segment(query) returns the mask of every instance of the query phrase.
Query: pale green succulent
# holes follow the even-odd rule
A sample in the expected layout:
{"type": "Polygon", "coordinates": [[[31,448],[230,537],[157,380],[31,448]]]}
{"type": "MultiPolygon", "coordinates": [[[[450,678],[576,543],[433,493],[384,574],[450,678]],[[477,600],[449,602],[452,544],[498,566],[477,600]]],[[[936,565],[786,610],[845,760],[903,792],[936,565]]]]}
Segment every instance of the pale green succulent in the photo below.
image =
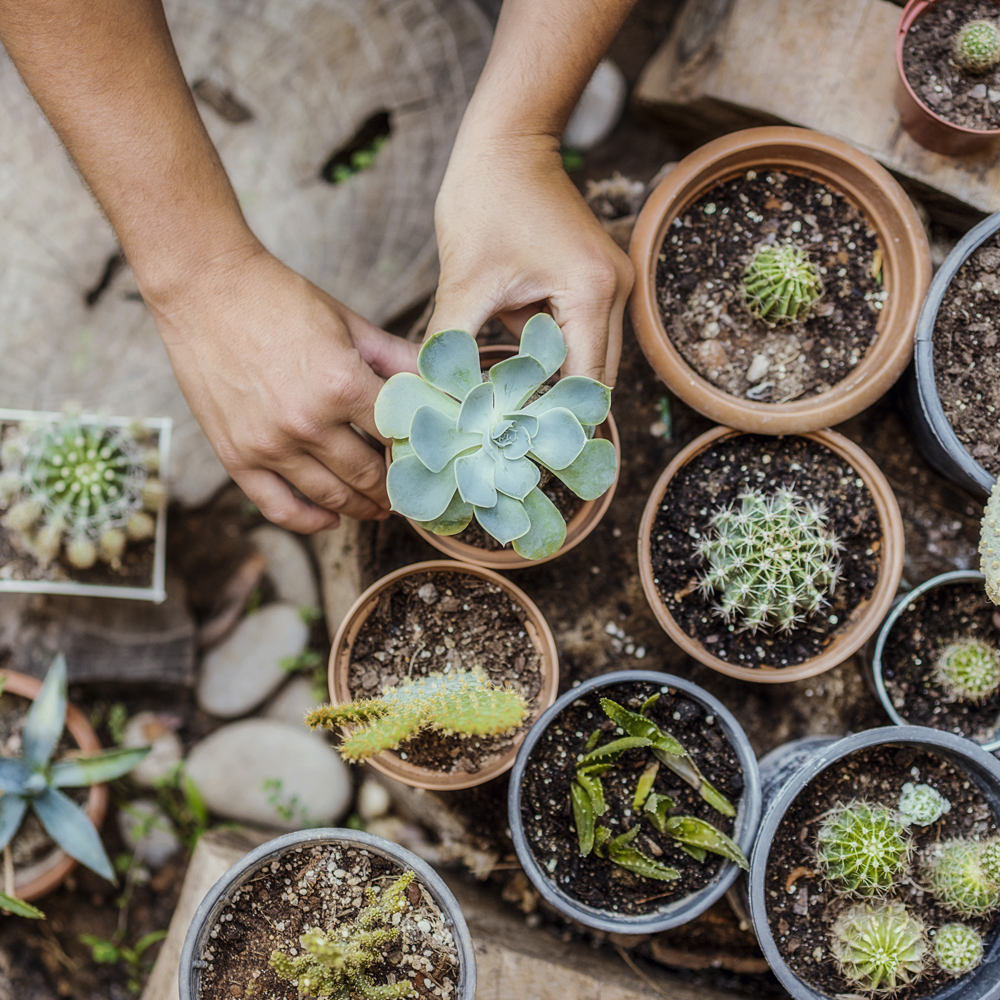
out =
{"type": "Polygon", "coordinates": [[[419,351],[418,374],[402,373],[392,376],[383,387],[375,404],[375,421],[381,435],[394,440],[386,484],[393,509],[439,535],[458,534],[474,519],[501,544],[513,543],[514,550],[525,559],[543,559],[557,552],[565,540],[566,524],[560,512],[539,487],[543,468],[561,480],[580,498],[593,501],[607,491],[616,477],[617,460],[613,443],[593,436],[594,428],[608,417],[611,389],[594,380],[579,376],[565,377],[536,397],[548,379],[556,374],[568,353],[561,331],[551,317],[539,313],[525,324],[518,354],[494,365],[483,382],[476,342],[466,331],[448,330],[434,334],[419,351]]]}
{"type": "Polygon", "coordinates": [[[876,904],[858,903],[844,911],[832,926],[831,949],[843,975],[856,990],[872,994],[890,994],[918,979],[925,969],[927,946],[923,923],[898,902],[880,902],[876,904]]]}
{"type": "Polygon", "coordinates": [[[819,866],[827,878],[838,883],[844,890],[862,895],[882,895],[889,891],[908,866],[910,847],[909,833],[899,814],[884,806],[856,800],[831,811],[817,835],[816,855],[819,866]]]}
{"type": "Polygon", "coordinates": [[[806,320],[813,306],[822,298],[824,291],[818,268],[808,258],[805,250],[792,243],[781,245],[764,245],[757,249],[744,271],[743,280],[744,299],[751,314],[771,325],[806,320]]]}
{"type": "Polygon", "coordinates": [[[922,874],[929,890],[946,909],[964,916],[982,916],[1000,908],[1000,842],[993,840],[981,842],[956,838],[934,846],[924,859],[922,874]]]}
{"type": "Polygon", "coordinates": [[[950,698],[960,701],[980,702],[1000,688],[1000,650],[978,639],[965,639],[948,645],[939,655],[934,670],[934,678],[950,698]]]}
{"type": "Polygon", "coordinates": [[[994,67],[1000,60],[1000,32],[995,22],[983,18],[967,22],[954,36],[952,49],[954,61],[971,73],[982,73],[994,67]]]}
{"type": "Polygon", "coordinates": [[[984,951],[983,940],[979,933],[973,928],[961,923],[949,923],[938,929],[934,938],[933,955],[938,966],[946,973],[957,978],[971,971],[981,963],[984,951]]]}
{"type": "Polygon", "coordinates": [[[951,802],[930,786],[925,784],[916,785],[908,781],[903,785],[898,806],[898,811],[905,821],[921,826],[927,826],[934,823],[951,809],[951,802]]]}
{"type": "Polygon", "coordinates": [[[1000,605],[1000,479],[993,486],[981,520],[981,530],[979,547],[980,559],[980,569],[984,576],[985,589],[988,597],[995,604],[1000,605]]]}

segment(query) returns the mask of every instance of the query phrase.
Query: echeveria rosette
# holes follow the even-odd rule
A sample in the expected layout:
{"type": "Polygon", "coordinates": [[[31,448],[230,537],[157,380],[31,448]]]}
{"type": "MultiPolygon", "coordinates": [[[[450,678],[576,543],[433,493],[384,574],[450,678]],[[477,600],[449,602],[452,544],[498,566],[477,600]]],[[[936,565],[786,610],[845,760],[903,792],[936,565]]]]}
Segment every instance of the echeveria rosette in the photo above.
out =
{"type": "Polygon", "coordinates": [[[611,441],[594,437],[594,428],[608,417],[611,389],[582,375],[563,378],[536,398],[531,399],[559,369],[568,353],[561,331],[551,316],[539,313],[525,324],[518,354],[494,365],[483,382],[476,340],[465,331],[447,330],[432,335],[420,351],[417,374],[403,373],[392,376],[380,392],[375,407],[375,420],[380,433],[394,441],[386,485],[393,509],[439,535],[458,534],[474,519],[501,544],[513,543],[514,550],[526,559],[543,559],[557,552],[566,538],[566,522],[539,486],[542,467],[560,479],[582,500],[597,500],[615,480],[618,459],[611,441]]]}

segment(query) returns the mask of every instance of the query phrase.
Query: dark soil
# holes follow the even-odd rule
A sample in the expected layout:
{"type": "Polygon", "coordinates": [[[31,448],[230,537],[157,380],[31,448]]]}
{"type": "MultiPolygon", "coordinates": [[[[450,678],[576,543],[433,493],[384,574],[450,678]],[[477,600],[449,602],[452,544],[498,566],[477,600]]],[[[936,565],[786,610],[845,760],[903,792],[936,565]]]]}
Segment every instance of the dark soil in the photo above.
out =
{"type": "Polygon", "coordinates": [[[876,235],[861,212],[839,192],[811,178],[769,169],[765,165],[715,186],[674,220],[663,240],[657,267],[657,294],[664,326],[683,357],[698,373],[724,392],[762,402],[780,403],[824,393],[850,373],[876,339],[879,314],[887,295],[881,284],[881,256],[876,235]],[[770,326],[752,316],[743,302],[742,275],[755,250],[764,243],[782,244],[790,241],[806,249],[822,275],[826,293],[806,321],[770,326]]]}
{"type": "MultiPolygon", "coordinates": [[[[370,885],[385,890],[403,873],[401,869],[386,859],[362,850],[335,844],[296,849],[261,868],[231,896],[213,929],[202,957],[208,964],[201,977],[199,1000],[230,1000],[234,997],[257,997],[261,1000],[295,1000],[300,995],[294,983],[280,978],[268,964],[272,951],[279,950],[294,956],[300,947],[299,938],[308,928],[332,929],[352,920],[366,903],[364,892],[370,885]]],[[[384,947],[384,958],[367,971],[376,987],[410,978],[420,997],[454,997],[458,982],[458,952],[444,916],[430,894],[415,880],[406,892],[411,906],[396,924],[401,934],[384,947]]]]}
{"type": "Polygon", "coordinates": [[[853,468],[823,445],[801,437],[772,437],[744,434],[717,442],[679,471],[666,490],[652,530],[651,553],[653,574],[662,600],[681,628],[721,659],[744,667],[796,665],[817,655],[852,622],[874,589],[880,568],[881,529],[873,499],[853,468]],[[826,506],[827,526],[842,543],[842,572],[826,606],[808,615],[803,623],[786,633],[777,630],[741,631],[739,621],[727,625],[718,615],[718,595],[701,593],[697,583],[704,569],[695,549],[716,510],[733,502],[749,486],[769,492],[782,486],[792,487],[801,495],[826,506]]]}
{"type": "Polygon", "coordinates": [[[937,0],[911,27],[904,42],[903,67],[907,79],[916,94],[933,112],[956,125],[970,129],[987,130],[1000,128],[1000,65],[982,73],[969,73],[952,60],[952,46],[955,33],[968,21],[983,18],[995,19],[1000,11],[994,0],[937,0]]]}
{"type": "Polygon", "coordinates": [[[1000,421],[996,415],[1000,403],[1000,353],[997,349],[1000,314],[1000,239],[994,234],[972,253],[956,274],[946,292],[936,319],[933,338],[935,383],[947,417],[959,439],[974,458],[994,476],[1000,475],[1000,421]]]}
{"type": "MultiPolygon", "coordinates": [[[[929,827],[911,826],[917,868],[922,851],[948,838],[985,836],[996,832],[998,823],[976,785],[942,758],[910,748],[883,744],[854,753],[823,771],[796,799],[778,827],[770,852],[765,881],[769,923],[780,953],[795,974],[817,989],[831,996],[856,992],[840,974],[829,950],[828,930],[841,911],[857,899],[840,894],[814,870],[815,837],[828,810],[841,803],[863,798],[895,808],[905,782],[930,784],[951,802],[951,810],[929,827]]],[[[893,897],[922,919],[929,930],[957,918],[939,907],[931,896],[920,891],[913,870],[910,878],[900,879],[893,897]]],[[[930,969],[920,981],[893,994],[899,1000],[931,995],[951,980],[929,962],[930,969]]],[[[961,918],[986,936],[990,934],[997,920],[992,916],[984,918],[961,918]]]]}
{"type": "MultiPolygon", "coordinates": [[[[468,574],[456,572],[426,572],[403,578],[381,594],[378,605],[361,627],[353,647],[348,682],[352,697],[375,697],[385,686],[396,686],[405,675],[414,678],[448,670],[467,670],[479,665],[493,682],[520,690],[531,706],[541,689],[541,656],[525,609],[511,601],[500,587],[468,574]]],[[[508,750],[517,734],[530,724],[531,716],[523,728],[506,737],[463,737],[427,731],[401,745],[398,756],[412,764],[436,771],[476,773],[508,750]]]]}
{"type": "MultiPolygon", "coordinates": [[[[601,776],[608,812],[597,820],[615,837],[641,821],[642,831],[632,844],[647,855],[681,872],[681,878],[670,882],[644,878],[593,854],[581,858],[569,795],[577,759],[595,728],[604,730],[599,745],[616,738],[616,727],[601,708],[600,698],[610,698],[636,712],[652,693],[663,692],[648,714],[651,719],[682,742],[709,781],[736,806],[743,789],[743,777],[738,758],[719,723],[700,704],[674,691],[664,690],[648,682],[614,685],[589,692],[570,705],[544,732],[533,749],[523,778],[521,816],[531,853],[564,892],[588,906],[624,915],[654,914],[669,901],[689,896],[713,880],[726,862],[718,855],[708,854],[704,863],[697,862],[649,823],[632,815],[632,801],[638,779],[652,755],[645,749],[627,750],[613,769],[601,776]]],[[[734,822],[707,805],[690,786],[661,764],[652,790],[672,797],[678,804],[669,814],[697,816],[731,836],[734,822]]]]}

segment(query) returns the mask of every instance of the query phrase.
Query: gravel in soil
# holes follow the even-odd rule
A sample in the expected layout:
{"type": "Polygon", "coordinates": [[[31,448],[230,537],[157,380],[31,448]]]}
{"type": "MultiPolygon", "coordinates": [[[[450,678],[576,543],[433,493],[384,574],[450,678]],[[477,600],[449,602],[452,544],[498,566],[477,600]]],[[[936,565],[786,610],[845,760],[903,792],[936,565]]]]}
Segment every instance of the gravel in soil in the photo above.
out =
{"type": "MultiPolygon", "coordinates": [[[[913,849],[910,876],[898,880],[891,898],[901,902],[931,930],[957,918],[939,907],[931,895],[920,890],[917,872],[922,854],[938,842],[957,837],[981,837],[997,833],[997,820],[975,784],[943,758],[911,747],[884,744],[855,752],[827,768],[799,794],[780,823],[770,849],[765,878],[765,890],[769,925],[780,953],[794,973],[815,988],[831,996],[856,993],[840,973],[829,949],[829,930],[839,913],[860,898],[842,895],[816,872],[815,837],[828,810],[858,798],[896,808],[903,786],[906,782],[929,784],[951,802],[951,810],[929,827],[911,826],[913,849]]],[[[931,994],[952,981],[929,962],[930,969],[919,981],[894,993],[895,1000],[911,1000],[931,994]]],[[[960,918],[988,938],[996,923],[995,915],[982,918],[960,918]]]]}
{"type": "MultiPolygon", "coordinates": [[[[609,698],[636,712],[647,698],[659,692],[660,696],[647,714],[655,723],[681,741],[708,780],[736,807],[744,786],[742,768],[718,721],[701,705],[678,692],[647,682],[610,685],[584,694],[552,721],[532,750],[522,783],[521,816],[528,845],[538,864],[564,892],[588,906],[622,915],[654,914],[671,901],[687,897],[711,882],[726,863],[720,856],[709,853],[704,863],[697,862],[648,822],[632,815],[632,805],[638,779],[653,756],[645,749],[626,750],[613,769],[600,776],[609,810],[596,821],[609,829],[612,839],[640,822],[641,832],[631,844],[648,856],[681,872],[680,878],[670,882],[644,878],[593,854],[581,858],[569,795],[577,758],[595,729],[603,730],[598,746],[617,738],[616,727],[601,708],[600,698],[609,698]]],[[[730,836],[734,821],[715,811],[687,784],[661,764],[652,790],[671,797],[678,803],[669,815],[694,815],[730,836]]]]}
{"type": "MultiPolygon", "coordinates": [[[[256,1000],[295,1000],[300,995],[294,983],[280,978],[268,963],[273,950],[295,956],[301,948],[299,937],[314,927],[327,931],[350,922],[367,902],[365,892],[370,886],[384,892],[404,871],[389,860],[365,850],[334,843],[296,849],[266,864],[230,895],[210,933],[202,958],[208,964],[201,977],[199,1000],[230,1000],[234,997],[252,997],[256,1000]]],[[[414,879],[407,891],[409,909],[391,918],[399,936],[385,944],[382,958],[367,971],[376,987],[410,979],[419,997],[449,998],[456,994],[459,971],[458,954],[447,920],[429,893],[414,879]]]]}
{"type": "MultiPolygon", "coordinates": [[[[534,627],[525,611],[497,585],[466,573],[438,571],[415,574],[401,579],[380,595],[378,604],[358,632],[352,651],[347,684],[353,697],[374,697],[385,687],[398,685],[404,677],[416,678],[437,672],[469,670],[478,665],[494,683],[518,689],[532,706],[541,688],[541,658],[534,627]]],[[[426,731],[402,744],[398,756],[414,765],[445,773],[475,773],[505,753],[536,714],[535,710],[524,725],[514,733],[503,737],[464,737],[426,731]]]]}
{"type": "Polygon", "coordinates": [[[1000,65],[982,73],[971,73],[960,66],[952,59],[952,46],[955,33],[969,21],[983,18],[996,19],[998,6],[992,0],[937,0],[913,23],[904,41],[903,56],[903,71],[914,92],[933,112],[955,125],[976,130],[1000,129],[1000,65]]]}
{"type": "Polygon", "coordinates": [[[718,441],[682,468],[667,487],[651,532],[652,571],[661,599],[680,627],[718,658],[742,667],[792,667],[820,654],[833,639],[848,628],[872,594],[880,571],[881,528],[872,495],[850,464],[822,444],[803,437],[773,437],[745,434],[718,441]],[[804,621],[788,632],[761,629],[754,633],[740,630],[739,620],[728,624],[719,615],[717,593],[704,593],[697,587],[704,570],[695,546],[710,529],[709,521],[717,510],[734,502],[744,490],[753,486],[768,494],[783,486],[795,489],[801,495],[826,507],[827,527],[840,541],[842,570],[826,606],[806,615],[804,621]]]}
{"type": "Polygon", "coordinates": [[[876,340],[879,315],[887,295],[880,282],[882,257],[876,235],[861,212],[840,193],[813,178],[760,167],[713,187],[675,219],[665,234],[655,274],[658,300],[664,327],[687,363],[718,388],[730,394],[760,402],[780,403],[825,393],[852,371],[876,340]],[[806,321],[770,326],[751,315],[744,302],[741,276],[758,246],[789,242],[805,249],[822,276],[825,293],[806,321]]]}

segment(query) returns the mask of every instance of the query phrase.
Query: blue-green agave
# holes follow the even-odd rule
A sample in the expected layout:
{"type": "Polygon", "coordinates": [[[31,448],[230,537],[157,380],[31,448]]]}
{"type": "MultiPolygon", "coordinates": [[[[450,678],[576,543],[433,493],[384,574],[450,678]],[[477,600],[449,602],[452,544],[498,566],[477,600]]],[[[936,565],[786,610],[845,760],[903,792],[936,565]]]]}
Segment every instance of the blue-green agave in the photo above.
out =
{"type": "Polygon", "coordinates": [[[563,378],[536,396],[563,363],[567,350],[560,328],[550,316],[539,313],[524,326],[519,353],[494,365],[483,382],[476,341],[463,330],[445,330],[430,337],[419,352],[418,374],[402,373],[392,376],[383,387],[375,404],[375,421],[381,435],[394,440],[386,485],[393,509],[439,535],[453,535],[465,529],[473,518],[501,544],[513,543],[514,550],[525,559],[541,559],[556,553],[565,540],[566,522],[539,486],[543,469],[562,480],[578,497],[590,501],[602,495],[614,482],[617,460],[612,442],[594,437],[594,428],[608,417],[611,389],[582,375],[563,378]]]}

